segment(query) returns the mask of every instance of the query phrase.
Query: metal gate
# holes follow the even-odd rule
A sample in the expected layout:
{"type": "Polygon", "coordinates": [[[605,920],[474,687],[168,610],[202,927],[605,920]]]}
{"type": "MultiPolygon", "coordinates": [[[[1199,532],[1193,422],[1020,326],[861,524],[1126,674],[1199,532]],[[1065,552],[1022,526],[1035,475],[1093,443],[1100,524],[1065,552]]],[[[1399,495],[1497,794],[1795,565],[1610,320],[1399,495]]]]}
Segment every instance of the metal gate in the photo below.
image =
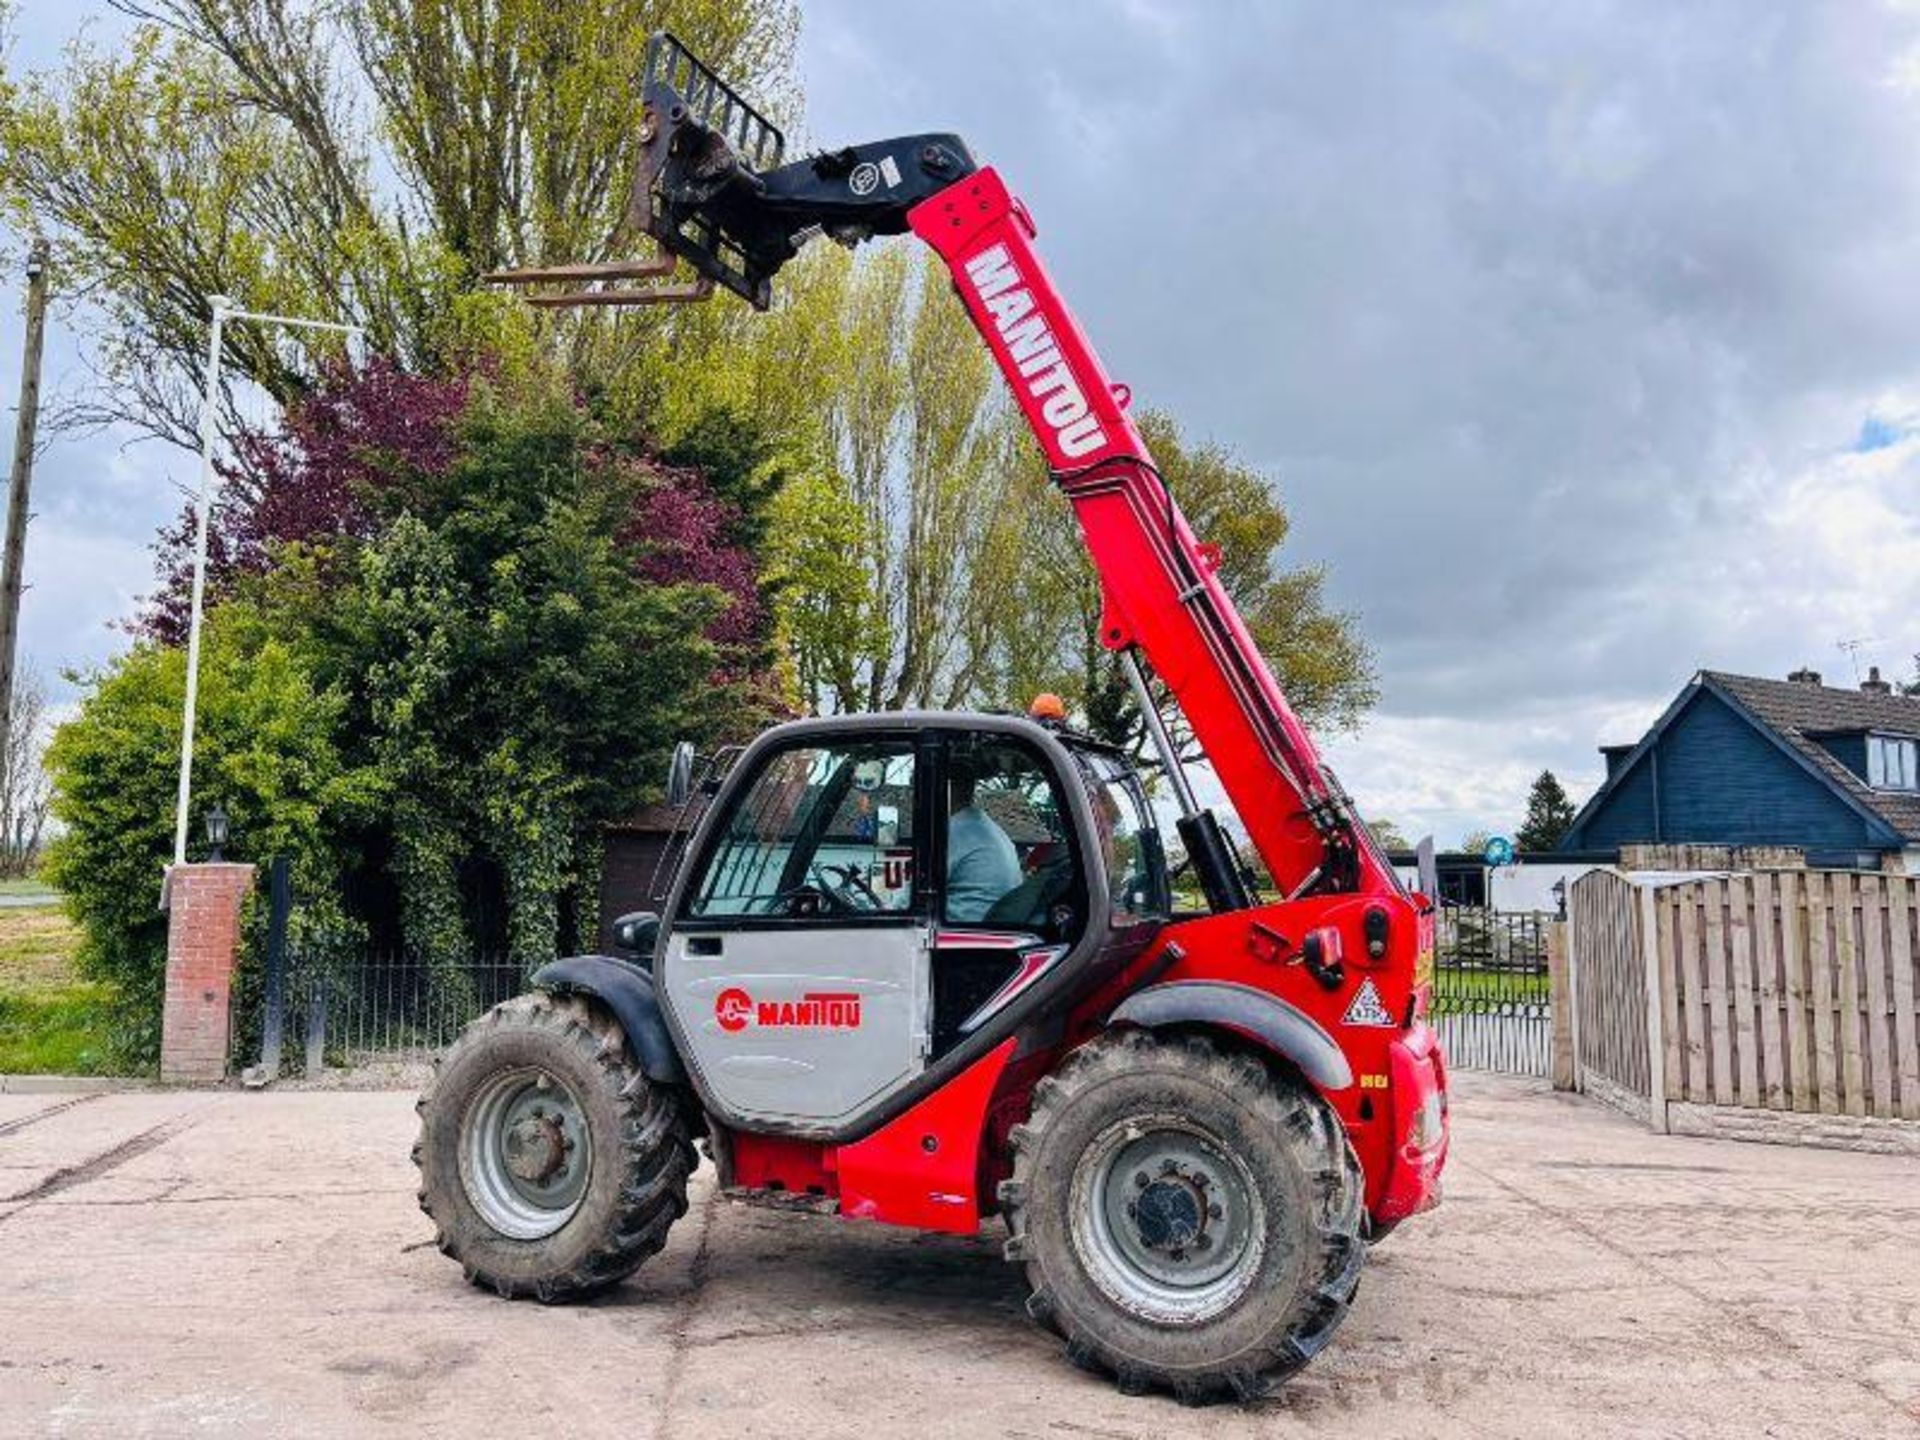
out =
{"type": "Polygon", "coordinates": [[[1498,911],[1482,907],[1445,907],[1438,914],[1433,1003],[1435,1021],[1452,1066],[1545,1078],[1550,1070],[1552,1031],[1547,944],[1548,929],[1558,918],[1550,913],[1498,911]]]}
{"type": "Polygon", "coordinates": [[[314,1079],[325,1069],[359,1070],[427,1061],[453,1042],[468,1023],[527,988],[526,968],[506,956],[465,954],[428,960],[402,953],[302,943],[288,935],[295,902],[286,860],[274,860],[269,867],[269,906],[264,948],[237,972],[230,1002],[229,1063],[234,1070],[266,1080],[297,1072],[314,1079]]]}

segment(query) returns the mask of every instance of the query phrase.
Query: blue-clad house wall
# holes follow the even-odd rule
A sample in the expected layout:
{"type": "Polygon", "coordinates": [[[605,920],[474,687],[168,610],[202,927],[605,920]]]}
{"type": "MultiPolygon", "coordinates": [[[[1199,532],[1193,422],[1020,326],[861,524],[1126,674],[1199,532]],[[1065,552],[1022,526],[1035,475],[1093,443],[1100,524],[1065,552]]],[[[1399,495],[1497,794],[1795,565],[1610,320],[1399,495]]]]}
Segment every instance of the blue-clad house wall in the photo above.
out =
{"type": "Polygon", "coordinates": [[[1794,756],[1709,689],[1699,687],[1632,761],[1628,770],[1563,839],[1565,848],[1600,849],[1643,843],[1799,846],[1811,850],[1848,850],[1885,843],[1870,832],[1869,822],[1794,756]]]}
{"type": "Polygon", "coordinates": [[[1653,765],[1645,758],[1617,780],[1594,814],[1568,832],[1558,849],[1614,849],[1623,843],[1649,843],[1660,831],[1655,818],[1653,765]]]}

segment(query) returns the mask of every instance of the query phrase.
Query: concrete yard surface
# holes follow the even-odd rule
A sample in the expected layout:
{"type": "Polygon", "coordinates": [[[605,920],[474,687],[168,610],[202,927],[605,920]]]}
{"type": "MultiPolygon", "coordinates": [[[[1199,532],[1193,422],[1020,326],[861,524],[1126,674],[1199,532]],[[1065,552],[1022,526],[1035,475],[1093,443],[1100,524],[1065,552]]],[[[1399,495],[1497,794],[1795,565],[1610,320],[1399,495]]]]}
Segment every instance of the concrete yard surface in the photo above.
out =
{"type": "Polygon", "coordinates": [[[1163,1398],[1132,1399],[1067,1365],[1055,1342],[1025,1320],[1020,1274],[1000,1260],[998,1228],[961,1240],[713,1201],[708,1167],[666,1253],[606,1298],[574,1309],[505,1302],[465,1286],[414,1205],[412,1096],[398,1093],[202,1092],[0,1096],[0,1434],[22,1435],[873,1437],[1464,1436],[1911,1436],[1920,1440],[1920,1164],[1913,1159],[1652,1136],[1609,1110],[1529,1083],[1460,1076],[1447,1203],[1376,1250],[1351,1317],[1329,1351],[1276,1398],[1245,1409],[1186,1410],[1163,1398]]]}

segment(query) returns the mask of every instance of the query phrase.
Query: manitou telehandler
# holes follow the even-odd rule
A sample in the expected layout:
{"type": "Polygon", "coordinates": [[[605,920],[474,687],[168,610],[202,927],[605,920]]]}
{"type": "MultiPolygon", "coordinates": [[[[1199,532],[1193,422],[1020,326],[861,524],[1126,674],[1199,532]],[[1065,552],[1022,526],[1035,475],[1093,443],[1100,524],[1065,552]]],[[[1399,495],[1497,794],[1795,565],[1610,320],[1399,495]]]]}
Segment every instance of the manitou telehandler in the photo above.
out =
{"type": "Polygon", "coordinates": [[[782,134],[669,36],[649,48],[632,221],[663,247],[661,259],[504,273],[505,282],[601,286],[535,297],[547,303],[640,303],[705,296],[716,282],[764,310],[775,272],[817,233],[847,243],[911,230],[940,254],[1077,516],[1104,591],[1101,641],[1123,657],[1204,914],[1175,912],[1158,818],[1125,754],[1073,732],[1058,714],[881,713],[784,723],[711,762],[696,786],[690,746],[676,750],[669,799],[697,811],[662,914],[628,917],[618,928],[627,957],[581,956],[549,965],[452,1045],[420,1103],[420,1201],[469,1279],[507,1296],[566,1301],[614,1284],[659,1250],[680,1214],[703,1137],[726,1195],[965,1235],[997,1212],[1031,1285],[1030,1314],[1061,1335],[1074,1362],[1192,1401],[1261,1395],[1325,1346],[1353,1299],[1369,1241],[1436,1201],[1449,1132],[1443,1057],[1428,1021],[1433,924],[1429,902],[1404,890],[1295,717],[1216,574],[1218,551],[1195,540],[1114,385],[1046,276],[1027,211],[955,135],[917,134],[784,163],[782,134]],[[1283,898],[1260,902],[1220,822],[1198,802],[1137,656],[1169,691],[1283,898]],[[610,278],[665,275],[678,260],[698,281],[648,290],[603,288],[610,278]]]}

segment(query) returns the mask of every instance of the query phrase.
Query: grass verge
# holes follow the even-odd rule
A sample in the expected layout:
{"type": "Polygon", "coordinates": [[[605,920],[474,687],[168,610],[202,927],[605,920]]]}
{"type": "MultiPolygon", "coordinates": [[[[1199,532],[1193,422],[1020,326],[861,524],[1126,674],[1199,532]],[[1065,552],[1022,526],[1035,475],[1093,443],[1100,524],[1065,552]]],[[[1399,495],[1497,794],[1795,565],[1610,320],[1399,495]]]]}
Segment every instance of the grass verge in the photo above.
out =
{"type": "Polygon", "coordinates": [[[79,938],[76,929],[57,906],[0,909],[0,1073],[90,1075],[112,1073],[110,1019],[114,993],[112,986],[87,981],[78,974],[73,961],[79,938]]]}

